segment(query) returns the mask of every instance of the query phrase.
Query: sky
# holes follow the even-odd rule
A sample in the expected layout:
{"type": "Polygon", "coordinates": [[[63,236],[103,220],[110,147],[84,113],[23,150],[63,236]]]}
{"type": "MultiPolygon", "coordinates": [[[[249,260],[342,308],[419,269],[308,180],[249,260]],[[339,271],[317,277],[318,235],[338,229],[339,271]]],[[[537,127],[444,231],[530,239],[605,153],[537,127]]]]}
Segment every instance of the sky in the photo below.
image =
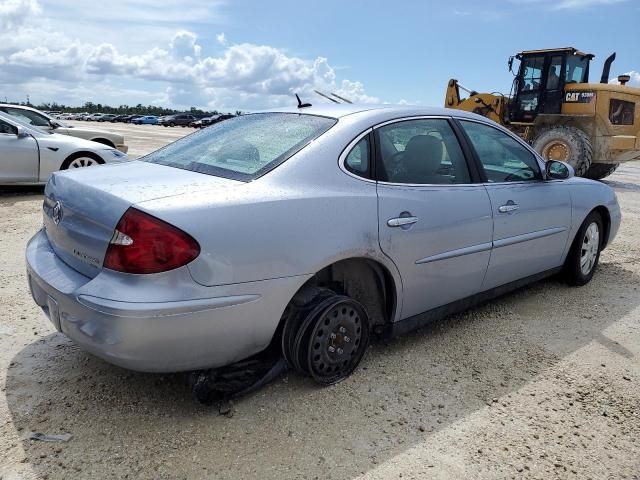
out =
{"type": "Polygon", "coordinates": [[[244,111],[294,104],[296,92],[307,102],[327,102],[312,90],[337,93],[355,102],[442,105],[448,79],[455,78],[468,87],[478,91],[509,93],[513,77],[507,68],[508,57],[522,50],[571,46],[596,55],[591,68],[591,81],[599,81],[604,59],[615,50],[617,54],[610,77],[630,72],[633,84],[640,87],[640,0],[366,0],[266,0],[0,0],[0,101],[25,101],[28,94],[32,103],[55,102],[78,106],[87,101],[113,105],[144,103],[182,109],[193,106],[209,110],[244,111]]]}

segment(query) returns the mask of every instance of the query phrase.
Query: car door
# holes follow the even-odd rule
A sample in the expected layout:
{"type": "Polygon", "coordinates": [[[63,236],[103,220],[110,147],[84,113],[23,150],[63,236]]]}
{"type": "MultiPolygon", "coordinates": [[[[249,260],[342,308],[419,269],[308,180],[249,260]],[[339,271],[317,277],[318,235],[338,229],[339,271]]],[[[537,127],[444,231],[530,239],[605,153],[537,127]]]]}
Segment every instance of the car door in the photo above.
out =
{"type": "Polygon", "coordinates": [[[476,173],[470,168],[449,120],[445,118],[421,118],[395,121],[375,129],[376,147],[376,168],[379,220],[379,240],[381,249],[397,266],[402,278],[403,298],[401,318],[406,318],[471,295],[479,291],[489,262],[492,233],[491,207],[486,189],[481,183],[474,183],[476,173]]]}
{"type": "Polygon", "coordinates": [[[532,151],[513,135],[488,124],[469,120],[458,120],[475,152],[491,202],[494,221],[493,246],[488,270],[483,286],[483,291],[560,266],[567,241],[571,219],[571,201],[569,192],[562,180],[544,180],[538,160],[532,151]]]}
{"type": "Polygon", "coordinates": [[[32,136],[28,135],[19,137],[17,134],[17,128],[13,125],[0,118],[0,182],[5,183],[26,183],[37,182],[39,165],[39,158],[37,142],[32,136]]]}

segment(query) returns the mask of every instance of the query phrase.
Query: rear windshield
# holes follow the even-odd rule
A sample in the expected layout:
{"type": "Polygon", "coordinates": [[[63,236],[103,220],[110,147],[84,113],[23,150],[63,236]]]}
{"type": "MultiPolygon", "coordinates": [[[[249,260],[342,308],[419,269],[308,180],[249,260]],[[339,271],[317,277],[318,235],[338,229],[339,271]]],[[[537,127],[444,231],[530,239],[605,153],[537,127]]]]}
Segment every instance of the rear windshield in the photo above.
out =
{"type": "Polygon", "coordinates": [[[260,113],[240,116],[226,120],[188,136],[146,156],[140,160],[207,174],[245,181],[249,181],[257,178],[283,162],[310,142],[325,132],[336,123],[336,119],[304,114],[276,113],[260,113]]]}

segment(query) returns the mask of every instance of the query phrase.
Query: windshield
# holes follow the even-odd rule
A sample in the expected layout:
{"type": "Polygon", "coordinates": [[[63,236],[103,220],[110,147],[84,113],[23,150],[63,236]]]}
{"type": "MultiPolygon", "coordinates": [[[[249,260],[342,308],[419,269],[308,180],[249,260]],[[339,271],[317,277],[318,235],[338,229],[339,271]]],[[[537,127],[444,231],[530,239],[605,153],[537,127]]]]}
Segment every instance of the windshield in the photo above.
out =
{"type": "Polygon", "coordinates": [[[140,160],[207,174],[245,181],[249,181],[259,177],[280,164],[337,123],[335,119],[305,114],[273,113],[244,115],[226,120],[193,134],[148,155],[140,160]]]}

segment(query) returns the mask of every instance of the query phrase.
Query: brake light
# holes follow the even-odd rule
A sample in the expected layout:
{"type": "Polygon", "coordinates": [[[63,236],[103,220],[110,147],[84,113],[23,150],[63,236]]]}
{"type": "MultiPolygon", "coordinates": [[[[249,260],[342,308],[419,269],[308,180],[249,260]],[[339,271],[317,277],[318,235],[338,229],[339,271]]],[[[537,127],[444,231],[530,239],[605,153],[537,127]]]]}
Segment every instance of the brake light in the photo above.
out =
{"type": "Polygon", "coordinates": [[[134,208],[129,208],[119,221],[106,253],[104,263],[105,268],[127,273],[141,274],[158,273],[174,269],[185,265],[195,259],[200,254],[200,247],[195,239],[183,231],[159,219],[134,208]]]}

